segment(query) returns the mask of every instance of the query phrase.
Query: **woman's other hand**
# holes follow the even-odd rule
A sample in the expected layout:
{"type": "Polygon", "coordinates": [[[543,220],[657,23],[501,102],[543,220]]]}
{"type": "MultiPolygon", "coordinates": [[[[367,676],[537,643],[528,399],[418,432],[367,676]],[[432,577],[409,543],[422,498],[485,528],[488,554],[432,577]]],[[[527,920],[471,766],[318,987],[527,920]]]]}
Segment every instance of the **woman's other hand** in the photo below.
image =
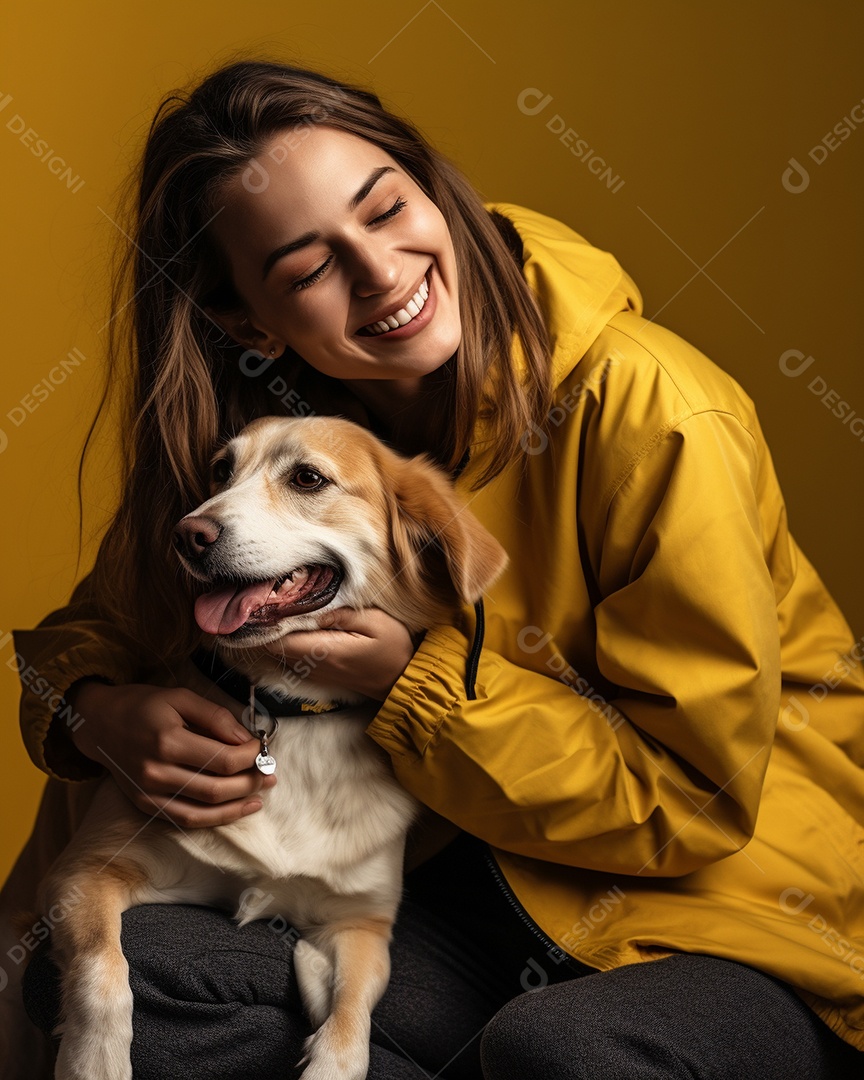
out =
{"type": "Polygon", "coordinates": [[[384,701],[406,668],[416,649],[416,644],[405,625],[378,608],[361,609],[339,608],[322,616],[319,630],[292,632],[266,646],[267,651],[284,662],[287,669],[308,670],[312,680],[334,685],[377,701],[384,701]]]}
{"type": "Polygon", "coordinates": [[[85,721],[70,735],[75,745],[84,755],[107,768],[122,791],[144,814],[161,816],[180,827],[192,828],[227,824],[261,808],[262,802],[257,793],[276,784],[276,775],[264,776],[253,766],[261,745],[229,712],[186,688],[162,688],[145,684],[112,685],[86,680],[72,687],[65,700],[85,721]]]}

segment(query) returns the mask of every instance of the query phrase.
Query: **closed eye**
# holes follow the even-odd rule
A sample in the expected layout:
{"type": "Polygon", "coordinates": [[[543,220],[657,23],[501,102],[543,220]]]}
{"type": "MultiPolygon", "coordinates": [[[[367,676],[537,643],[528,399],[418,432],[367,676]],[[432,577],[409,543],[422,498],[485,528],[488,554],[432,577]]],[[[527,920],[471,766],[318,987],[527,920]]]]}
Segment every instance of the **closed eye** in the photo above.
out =
{"type": "Polygon", "coordinates": [[[390,209],[373,220],[372,224],[387,220],[397,215],[407,205],[407,201],[403,198],[399,197],[390,209]]]}
{"type": "Polygon", "coordinates": [[[323,264],[315,271],[312,274],[298,282],[294,283],[292,287],[296,290],[304,289],[315,283],[325,272],[327,268],[332,261],[333,255],[331,254],[323,264]]]}
{"type": "MultiPolygon", "coordinates": [[[[292,284],[292,288],[297,291],[307,288],[322,277],[331,263],[334,257],[331,253],[322,265],[306,277],[292,284]]],[[[393,218],[404,209],[407,204],[405,199],[399,197],[390,209],[372,220],[369,224],[374,225],[382,223],[393,218]]]]}

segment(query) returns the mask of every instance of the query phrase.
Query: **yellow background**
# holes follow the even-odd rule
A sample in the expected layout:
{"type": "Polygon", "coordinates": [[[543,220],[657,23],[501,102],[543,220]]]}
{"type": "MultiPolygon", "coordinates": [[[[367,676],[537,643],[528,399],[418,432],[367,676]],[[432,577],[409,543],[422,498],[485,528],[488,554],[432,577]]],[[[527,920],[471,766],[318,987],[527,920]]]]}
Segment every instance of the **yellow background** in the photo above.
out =
{"type": "MultiPolygon", "coordinates": [[[[484,197],[524,204],[565,221],[597,245],[614,252],[644,291],[647,313],[693,342],[736,378],[756,402],[785,492],[793,532],[833,592],[857,637],[864,633],[864,586],[861,551],[864,444],[808,388],[817,376],[856,412],[864,412],[862,222],[864,126],[814,162],[808,153],[864,96],[860,62],[864,7],[856,3],[628,1],[615,4],[470,0],[292,4],[267,0],[240,6],[232,2],[117,4],[115,0],[82,0],[7,10],[0,79],[0,149],[3,181],[5,338],[0,369],[0,471],[4,522],[0,560],[5,572],[0,613],[0,818],[3,822],[0,875],[4,875],[30,828],[42,779],[21,748],[17,722],[18,684],[8,629],[29,626],[66,601],[77,574],[77,457],[98,397],[117,186],[133,164],[160,96],[242,54],[279,58],[372,86],[386,104],[408,116],[465,171],[484,197]],[[613,192],[555,136],[572,127],[624,182],[613,192]],[[22,401],[75,348],[85,359],[22,420],[22,401]],[[23,124],[66,162],[79,182],[72,191],[20,139],[23,124]],[[793,156],[810,170],[807,190],[791,193],[780,181],[793,156]],[[782,374],[779,357],[793,349],[815,359],[798,378],[782,374]],[[536,116],[520,111],[516,100],[529,87],[552,98],[536,116]]],[[[116,493],[111,439],[105,437],[86,474],[82,573],[87,570],[116,493]]]]}

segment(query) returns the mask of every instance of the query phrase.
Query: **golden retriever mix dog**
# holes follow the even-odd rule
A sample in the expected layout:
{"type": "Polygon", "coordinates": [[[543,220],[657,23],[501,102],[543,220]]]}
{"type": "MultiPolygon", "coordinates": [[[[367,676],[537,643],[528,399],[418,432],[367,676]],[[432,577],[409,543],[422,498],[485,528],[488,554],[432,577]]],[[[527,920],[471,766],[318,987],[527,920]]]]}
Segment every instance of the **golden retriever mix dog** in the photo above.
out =
{"type": "Polygon", "coordinates": [[[364,733],[377,705],[316,678],[314,667],[302,681],[264,648],[290,631],[316,628],[328,606],[379,607],[404,623],[412,633],[455,618],[465,602],[475,602],[507,562],[502,548],[458,501],[446,476],[422,458],[403,459],[363,429],[345,420],[313,417],[298,419],[268,418],[255,421],[222,448],[212,463],[212,497],[177,525],[175,540],[181,561],[203,588],[194,607],[206,643],[255,687],[296,704],[277,720],[214,691],[214,684],[192,668],[187,685],[226,705],[263,741],[258,767],[269,772],[278,761],[278,784],[262,793],[263,809],[231,824],[187,832],[134,809],[109,777],[102,783],[85,821],[42,885],[39,908],[46,911],[74,887],[87,896],[53,932],[52,949],[62,977],[62,1035],[55,1075],[58,1080],[131,1080],[132,1000],[120,940],[121,912],[144,903],[193,903],[230,908],[240,923],[279,914],[302,934],[293,954],[297,980],[314,1032],[306,1042],[304,1080],[359,1080],[367,1075],[371,1013],[389,978],[389,941],[401,893],[405,836],[419,805],[394,779],[386,753],[364,733]],[[298,696],[320,711],[300,711],[298,696]]]}

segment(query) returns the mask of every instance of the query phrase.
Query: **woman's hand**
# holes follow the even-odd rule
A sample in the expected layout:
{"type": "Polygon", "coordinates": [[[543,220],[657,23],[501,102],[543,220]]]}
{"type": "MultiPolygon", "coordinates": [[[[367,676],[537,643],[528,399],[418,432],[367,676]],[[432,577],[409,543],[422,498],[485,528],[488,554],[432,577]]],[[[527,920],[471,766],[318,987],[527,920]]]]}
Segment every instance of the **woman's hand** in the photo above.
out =
{"type": "Polygon", "coordinates": [[[147,815],[158,814],[180,827],[201,827],[227,824],[261,808],[257,792],[276,783],[275,775],[265,777],[252,767],[261,745],[227,710],[184,688],[169,689],[143,684],[115,686],[87,680],[72,688],[66,700],[85,720],[71,736],[78,750],[107,768],[126,796],[147,815]]]}
{"type": "Polygon", "coordinates": [[[384,701],[412,658],[417,646],[405,625],[378,608],[362,609],[338,608],[321,616],[321,629],[310,631],[295,631],[265,646],[268,652],[282,660],[289,669],[300,661],[310,668],[310,680],[334,684],[342,689],[355,692],[377,701],[384,701]]]}

